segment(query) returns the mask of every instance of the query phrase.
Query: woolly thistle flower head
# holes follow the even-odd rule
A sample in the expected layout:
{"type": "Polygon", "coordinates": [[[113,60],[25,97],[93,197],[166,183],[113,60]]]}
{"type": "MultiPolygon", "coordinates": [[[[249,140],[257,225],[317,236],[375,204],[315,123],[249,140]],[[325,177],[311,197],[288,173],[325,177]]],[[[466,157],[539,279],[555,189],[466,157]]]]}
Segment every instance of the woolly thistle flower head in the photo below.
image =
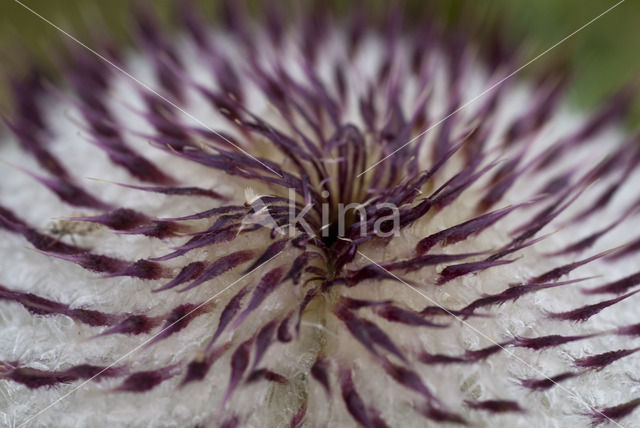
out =
{"type": "Polygon", "coordinates": [[[136,14],[135,50],[112,49],[103,33],[89,44],[94,52],[72,42],[57,60],[65,80],[55,85],[36,69],[12,82],[16,108],[3,119],[9,132],[1,144],[0,245],[0,419],[5,426],[111,426],[418,427],[444,424],[483,426],[581,426],[605,422],[638,427],[640,340],[638,249],[639,142],[616,127],[633,95],[627,87],[589,115],[571,113],[561,104],[568,79],[553,66],[530,83],[510,77],[523,59],[495,38],[483,46],[463,31],[443,31],[428,13],[411,25],[391,7],[385,16],[356,7],[340,18],[320,5],[297,13],[279,10],[275,2],[265,7],[264,19],[250,17],[233,2],[227,2],[221,23],[207,26],[196,10],[182,6],[178,33],[165,32],[144,9],[136,14]]]}

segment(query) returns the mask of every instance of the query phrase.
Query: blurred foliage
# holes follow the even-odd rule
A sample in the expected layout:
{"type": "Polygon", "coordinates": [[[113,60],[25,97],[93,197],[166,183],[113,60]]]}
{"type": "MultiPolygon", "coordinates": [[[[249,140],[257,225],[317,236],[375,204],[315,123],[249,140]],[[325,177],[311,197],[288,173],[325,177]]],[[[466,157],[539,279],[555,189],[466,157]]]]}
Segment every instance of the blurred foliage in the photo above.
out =
{"type": "MultiPolygon", "coordinates": [[[[616,0],[411,0],[404,1],[362,0],[362,7],[405,7],[408,17],[415,16],[427,3],[432,13],[440,14],[443,24],[452,26],[473,23],[476,32],[490,31],[498,23],[515,47],[521,39],[525,44],[524,62],[547,49],[615,4],[616,0]]],[[[640,56],[637,51],[640,44],[640,0],[626,0],[616,8],[588,26],[551,51],[547,56],[568,60],[575,72],[575,81],[571,90],[571,102],[580,108],[590,109],[606,96],[640,74],[640,56]]],[[[0,1],[0,74],[16,73],[33,51],[53,70],[52,59],[48,54],[57,44],[70,42],[61,33],[12,0],[0,1]]],[[[131,14],[131,0],[20,0],[27,6],[82,40],[86,40],[92,29],[106,26],[120,44],[130,42],[131,14]]],[[[146,4],[153,7],[164,22],[170,22],[176,0],[149,0],[146,4]]],[[[217,7],[215,0],[198,1],[206,16],[213,16],[217,7]]],[[[340,12],[347,10],[347,0],[327,0],[340,12]]],[[[632,117],[633,123],[640,123],[640,96],[632,117]]],[[[541,65],[537,62],[521,72],[525,75],[541,65]]],[[[7,105],[5,91],[0,87],[1,105],[7,105]]],[[[260,0],[252,0],[253,10],[259,4],[260,0]]]]}

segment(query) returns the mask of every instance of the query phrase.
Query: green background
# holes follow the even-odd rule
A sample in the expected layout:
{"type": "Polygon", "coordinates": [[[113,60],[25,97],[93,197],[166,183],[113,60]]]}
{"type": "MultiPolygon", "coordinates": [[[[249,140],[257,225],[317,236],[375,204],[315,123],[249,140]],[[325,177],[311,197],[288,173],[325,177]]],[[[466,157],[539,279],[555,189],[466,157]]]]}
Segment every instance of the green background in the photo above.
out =
{"type": "MultiPolygon", "coordinates": [[[[549,55],[568,59],[573,67],[575,79],[571,89],[570,103],[582,109],[591,109],[605,96],[640,74],[640,0],[626,1],[552,51],[549,55]]],[[[464,17],[470,17],[480,32],[487,30],[499,22],[506,30],[506,36],[514,41],[523,40],[526,48],[525,63],[618,2],[599,0],[437,0],[431,3],[443,23],[454,24],[464,17]]],[[[24,63],[28,52],[36,52],[45,62],[50,60],[46,53],[65,41],[66,37],[12,0],[0,0],[0,74],[15,73],[24,63]]],[[[89,23],[104,21],[120,43],[127,43],[131,24],[131,2],[127,0],[20,0],[36,11],[82,40],[86,40],[89,23]]],[[[169,0],[154,0],[146,3],[156,9],[163,20],[168,21],[173,2],[169,0]]],[[[201,1],[205,15],[213,16],[216,9],[215,1],[201,1]]],[[[411,16],[412,9],[421,8],[426,2],[409,0],[402,4],[411,16]]],[[[640,123],[640,96],[629,121],[635,124],[640,123]]],[[[378,0],[365,0],[361,3],[367,7],[383,7],[390,3],[378,0]]],[[[0,85],[0,103],[4,110],[8,105],[6,91],[0,85]]],[[[339,10],[345,8],[345,1],[329,1],[339,10]]],[[[534,64],[521,73],[525,75],[541,65],[534,64]]]]}

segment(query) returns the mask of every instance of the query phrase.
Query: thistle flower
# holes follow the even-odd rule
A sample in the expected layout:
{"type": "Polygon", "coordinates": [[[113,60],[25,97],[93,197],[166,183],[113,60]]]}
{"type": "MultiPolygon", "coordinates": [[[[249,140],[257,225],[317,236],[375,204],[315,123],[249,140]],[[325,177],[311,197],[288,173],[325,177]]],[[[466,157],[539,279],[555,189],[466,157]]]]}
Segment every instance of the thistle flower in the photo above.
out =
{"type": "Polygon", "coordinates": [[[567,76],[553,67],[530,82],[508,79],[521,59],[496,39],[483,46],[461,31],[444,31],[426,14],[417,26],[402,22],[402,13],[374,14],[356,8],[344,19],[319,6],[297,15],[268,6],[265,20],[250,17],[229,1],[221,24],[208,27],[193,8],[181,7],[179,34],[169,36],[145,10],[137,13],[134,51],[118,51],[102,33],[92,44],[100,56],[74,43],[57,60],[65,80],[53,86],[37,68],[12,82],[16,111],[3,119],[12,135],[2,140],[0,312],[0,418],[5,425],[56,426],[403,426],[469,425],[486,426],[579,426],[609,422],[638,427],[640,323],[635,307],[640,276],[636,263],[640,238],[633,225],[637,220],[640,146],[616,125],[631,101],[634,87],[625,88],[590,115],[572,113],[562,103],[567,76]]]}

